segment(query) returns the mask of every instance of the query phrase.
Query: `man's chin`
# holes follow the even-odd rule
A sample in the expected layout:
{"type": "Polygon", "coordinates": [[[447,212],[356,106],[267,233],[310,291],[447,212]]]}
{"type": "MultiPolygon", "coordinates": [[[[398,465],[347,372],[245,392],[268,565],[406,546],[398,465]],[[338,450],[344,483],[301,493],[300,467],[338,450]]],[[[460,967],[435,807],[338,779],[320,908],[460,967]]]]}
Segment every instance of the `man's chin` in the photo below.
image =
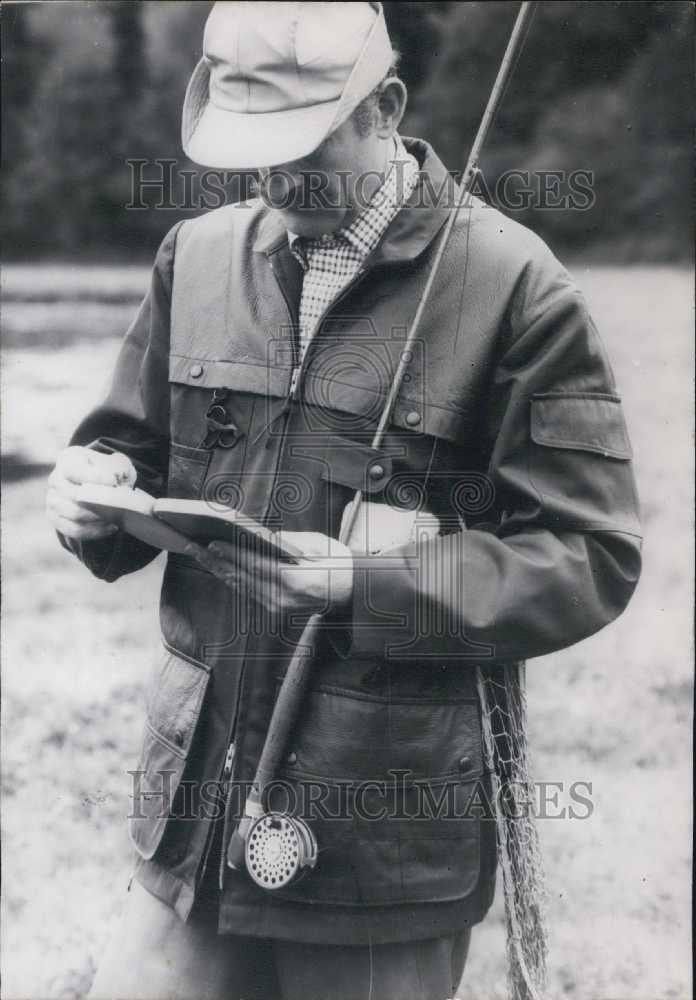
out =
{"type": "Polygon", "coordinates": [[[276,209],[277,213],[281,218],[287,230],[299,236],[311,239],[325,234],[334,232],[343,226],[346,215],[346,211],[314,209],[300,210],[286,210],[276,209]]]}

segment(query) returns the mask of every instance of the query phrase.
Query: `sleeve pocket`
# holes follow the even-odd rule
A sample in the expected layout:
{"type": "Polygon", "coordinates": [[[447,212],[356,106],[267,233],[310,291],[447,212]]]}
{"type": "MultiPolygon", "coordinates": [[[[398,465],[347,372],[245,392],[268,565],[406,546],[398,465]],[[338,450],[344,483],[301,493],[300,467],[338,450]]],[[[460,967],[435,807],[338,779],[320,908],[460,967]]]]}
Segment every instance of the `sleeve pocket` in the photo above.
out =
{"type": "Polygon", "coordinates": [[[139,854],[146,859],[153,857],[161,840],[174,797],[181,781],[195,733],[210,675],[209,668],[200,663],[191,661],[167,650],[152,679],[147,700],[146,722],[140,761],[134,775],[133,801],[129,819],[129,831],[131,839],[139,854]]]}
{"type": "Polygon", "coordinates": [[[632,451],[619,397],[614,395],[594,393],[560,394],[549,393],[535,395],[532,400],[531,417],[531,437],[535,444],[590,452],[617,459],[632,459],[632,451]]]}
{"type": "Polygon", "coordinates": [[[640,536],[640,523],[637,498],[631,463],[632,452],[619,396],[610,394],[590,393],[549,393],[535,395],[531,400],[530,427],[529,478],[543,508],[545,517],[555,529],[621,531],[640,536]]]}

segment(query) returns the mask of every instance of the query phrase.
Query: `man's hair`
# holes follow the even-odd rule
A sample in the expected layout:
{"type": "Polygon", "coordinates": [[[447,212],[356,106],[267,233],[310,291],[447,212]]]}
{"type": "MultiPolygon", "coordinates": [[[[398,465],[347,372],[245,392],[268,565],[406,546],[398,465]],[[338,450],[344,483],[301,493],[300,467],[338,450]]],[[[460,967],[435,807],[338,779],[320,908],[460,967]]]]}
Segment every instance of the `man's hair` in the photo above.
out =
{"type": "Polygon", "coordinates": [[[376,113],[379,106],[380,94],[385,81],[390,78],[398,76],[398,67],[400,60],[400,53],[394,49],[392,62],[387,73],[380,83],[358,104],[352,113],[352,117],[359,135],[363,137],[369,135],[375,126],[376,120],[376,113]]]}

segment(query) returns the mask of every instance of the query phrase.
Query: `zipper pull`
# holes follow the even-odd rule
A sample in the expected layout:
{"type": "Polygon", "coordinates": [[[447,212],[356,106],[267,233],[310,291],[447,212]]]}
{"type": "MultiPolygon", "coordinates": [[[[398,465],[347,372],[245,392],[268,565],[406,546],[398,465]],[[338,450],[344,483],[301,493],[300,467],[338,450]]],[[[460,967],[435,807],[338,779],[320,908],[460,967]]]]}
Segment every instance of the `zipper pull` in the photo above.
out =
{"type": "Polygon", "coordinates": [[[234,741],[231,741],[229,745],[226,756],[223,772],[223,776],[224,780],[230,780],[236,749],[234,741]]]}

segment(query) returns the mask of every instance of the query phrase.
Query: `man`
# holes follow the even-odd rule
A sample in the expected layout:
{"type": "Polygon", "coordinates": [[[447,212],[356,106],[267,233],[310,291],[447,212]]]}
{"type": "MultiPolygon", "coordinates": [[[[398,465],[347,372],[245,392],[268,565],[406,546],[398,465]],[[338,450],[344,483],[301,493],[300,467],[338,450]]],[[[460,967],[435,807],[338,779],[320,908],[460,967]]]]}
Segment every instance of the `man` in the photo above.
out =
{"type": "Polygon", "coordinates": [[[261,197],[175,226],[159,248],[149,293],[125,340],[107,400],[84,420],[51,477],[47,507],[63,543],[106,581],[146,565],[157,552],[88,512],[75,500],[77,484],[131,482],[154,494],[225,503],[276,529],[307,556],[285,568],[222,544],[168,557],[160,609],[165,650],[149,683],[146,731],[130,825],[138,859],[122,929],[110,945],[93,986],[92,997],[440,1000],[454,995],[465,961],[471,928],[491,906],[495,875],[495,824],[471,803],[491,789],[484,766],[475,674],[570,645],[611,622],[627,604],[640,573],[639,526],[628,438],[613,378],[585,304],[565,271],[536,236],[477,201],[456,222],[382,447],[370,444],[452,200],[445,169],[429,145],[397,134],[406,101],[379,3],[228,3],[214,7],[184,105],[184,149],[206,166],[259,170],[261,197]],[[226,860],[240,810],[239,786],[253,779],[280,681],[310,612],[324,614],[323,647],[278,780],[286,812],[305,813],[320,846],[316,867],[280,891],[262,888],[226,860]],[[337,541],[346,509],[358,489],[366,500],[349,546],[337,541]],[[224,816],[210,806],[210,788],[221,789],[224,816]]]}

